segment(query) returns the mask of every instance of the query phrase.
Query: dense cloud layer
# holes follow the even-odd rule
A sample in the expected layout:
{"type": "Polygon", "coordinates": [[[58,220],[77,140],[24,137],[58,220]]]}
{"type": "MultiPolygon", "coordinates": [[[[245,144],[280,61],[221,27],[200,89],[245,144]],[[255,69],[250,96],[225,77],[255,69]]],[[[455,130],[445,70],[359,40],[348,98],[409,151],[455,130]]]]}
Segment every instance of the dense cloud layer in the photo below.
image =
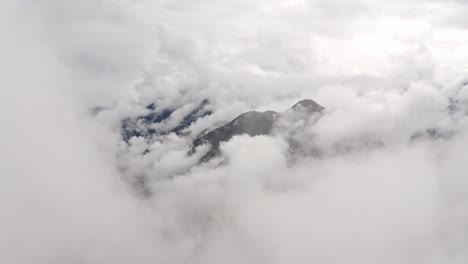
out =
{"type": "Polygon", "coordinates": [[[0,263],[369,263],[465,263],[468,258],[468,185],[466,164],[468,137],[466,118],[468,98],[467,2],[463,1],[437,1],[301,0],[279,1],[190,0],[154,1],[60,0],[31,1],[25,0],[0,3],[2,94],[0,98],[1,135],[0,190],[0,263]],[[256,136],[238,135],[220,144],[220,155],[200,163],[209,146],[192,147],[192,140],[250,110],[262,111],[273,110],[281,114],[268,134],[256,136]],[[292,115],[289,108],[303,98],[311,98],[326,107],[320,115],[292,115]],[[123,123],[141,133],[124,136],[123,123]]]}

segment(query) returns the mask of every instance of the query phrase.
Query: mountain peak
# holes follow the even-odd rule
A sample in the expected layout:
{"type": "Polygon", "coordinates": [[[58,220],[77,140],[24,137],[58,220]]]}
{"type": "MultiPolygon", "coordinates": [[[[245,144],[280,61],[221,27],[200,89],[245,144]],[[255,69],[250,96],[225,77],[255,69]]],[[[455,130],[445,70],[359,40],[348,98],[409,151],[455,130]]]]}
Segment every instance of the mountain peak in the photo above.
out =
{"type": "Polygon", "coordinates": [[[310,113],[320,112],[325,109],[324,108],[324,107],[320,105],[316,102],[313,100],[309,99],[305,99],[298,102],[290,108],[295,111],[304,111],[310,113]]]}
{"type": "MultiPolygon", "coordinates": [[[[264,135],[268,135],[270,134],[277,119],[284,114],[271,111],[260,112],[256,111],[248,111],[238,116],[230,122],[213,130],[206,134],[196,139],[192,142],[192,149],[190,153],[195,152],[195,148],[203,144],[207,143],[211,145],[210,149],[201,159],[202,162],[207,161],[211,158],[219,154],[219,149],[220,143],[230,140],[233,136],[237,135],[246,134],[251,136],[264,135]]],[[[297,102],[291,109],[293,114],[298,113],[301,118],[307,118],[305,116],[320,112],[325,108],[312,100],[307,99],[297,102]]]]}

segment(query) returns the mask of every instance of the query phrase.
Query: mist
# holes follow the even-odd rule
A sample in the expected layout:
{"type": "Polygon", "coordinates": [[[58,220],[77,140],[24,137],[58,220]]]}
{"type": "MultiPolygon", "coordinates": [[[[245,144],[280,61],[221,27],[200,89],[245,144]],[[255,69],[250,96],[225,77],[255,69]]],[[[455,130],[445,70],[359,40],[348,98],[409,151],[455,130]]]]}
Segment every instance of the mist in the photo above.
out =
{"type": "Polygon", "coordinates": [[[74,1],[7,1],[0,4],[1,59],[0,136],[0,263],[61,263],[357,263],[466,263],[468,256],[468,194],[467,145],[468,37],[465,1],[335,1],[309,0],[278,1],[184,0],[160,1],[98,0],[74,1]],[[271,133],[260,135],[236,135],[220,143],[216,157],[200,162],[211,146],[193,146],[196,139],[248,111],[276,111],[271,133]],[[311,99],[325,108],[319,114],[295,114],[290,107],[302,99],[311,99]],[[159,118],[157,122],[144,122],[148,116],[159,118]],[[133,132],[125,135],[126,123],[133,132]]]}

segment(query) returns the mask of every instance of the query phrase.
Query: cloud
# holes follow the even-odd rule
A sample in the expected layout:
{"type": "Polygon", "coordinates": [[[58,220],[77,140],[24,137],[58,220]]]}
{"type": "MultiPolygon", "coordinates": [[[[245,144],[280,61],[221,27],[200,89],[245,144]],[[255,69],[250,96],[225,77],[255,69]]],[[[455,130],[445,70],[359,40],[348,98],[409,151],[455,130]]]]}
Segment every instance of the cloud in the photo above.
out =
{"type": "Polygon", "coordinates": [[[0,161],[0,234],[0,263],[220,263],[464,263],[468,257],[466,234],[468,186],[464,176],[467,138],[466,121],[466,31],[464,27],[464,1],[324,1],[318,0],[262,1],[147,1],[107,0],[23,2],[2,2],[0,10],[1,47],[2,93],[0,100],[1,140],[0,161]],[[272,134],[252,137],[241,134],[221,144],[221,155],[206,163],[198,161],[209,148],[202,146],[192,155],[188,154],[195,138],[249,110],[286,112],[294,103],[308,97],[325,106],[324,114],[310,121],[285,115],[272,134]],[[161,122],[149,126],[160,132],[124,141],[121,136],[122,119],[132,120],[167,110],[171,113],[161,122]],[[208,112],[178,133],[167,133],[202,103],[208,112]],[[291,138],[305,151],[299,152],[291,148],[291,138]],[[427,136],[410,142],[415,133],[427,136]],[[431,132],[449,136],[431,138],[431,132]]]}

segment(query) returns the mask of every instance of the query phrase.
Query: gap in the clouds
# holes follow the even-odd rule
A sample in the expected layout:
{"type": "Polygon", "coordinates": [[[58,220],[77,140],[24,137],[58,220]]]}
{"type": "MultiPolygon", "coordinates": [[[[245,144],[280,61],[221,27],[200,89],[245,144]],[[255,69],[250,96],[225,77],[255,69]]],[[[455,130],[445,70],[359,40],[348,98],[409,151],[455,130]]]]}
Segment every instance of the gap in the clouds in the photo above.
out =
{"type": "Polygon", "coordinates": [[[174,127],[169,129],[161,129],[159,130],[153,127],[155,124],[159,124],[166,121],[171,118],[171,117],[177,109],[163,108],[158,107],[156,103],[151,103],[144,108],[150,112],[147,114],[138,116],[134,118],[124,118],[121,123],[121,132],[123,140],[128,143],[133,137],[142,137],[148,139],[156,135],[167,135],[174,132],[177,135],[182,135],[187,128],[199,119],[211,115],[212,111],[206,109],[210,102],[208,99],[203,99],[195,108],[185,115],[181,121],[174,127]]]}

